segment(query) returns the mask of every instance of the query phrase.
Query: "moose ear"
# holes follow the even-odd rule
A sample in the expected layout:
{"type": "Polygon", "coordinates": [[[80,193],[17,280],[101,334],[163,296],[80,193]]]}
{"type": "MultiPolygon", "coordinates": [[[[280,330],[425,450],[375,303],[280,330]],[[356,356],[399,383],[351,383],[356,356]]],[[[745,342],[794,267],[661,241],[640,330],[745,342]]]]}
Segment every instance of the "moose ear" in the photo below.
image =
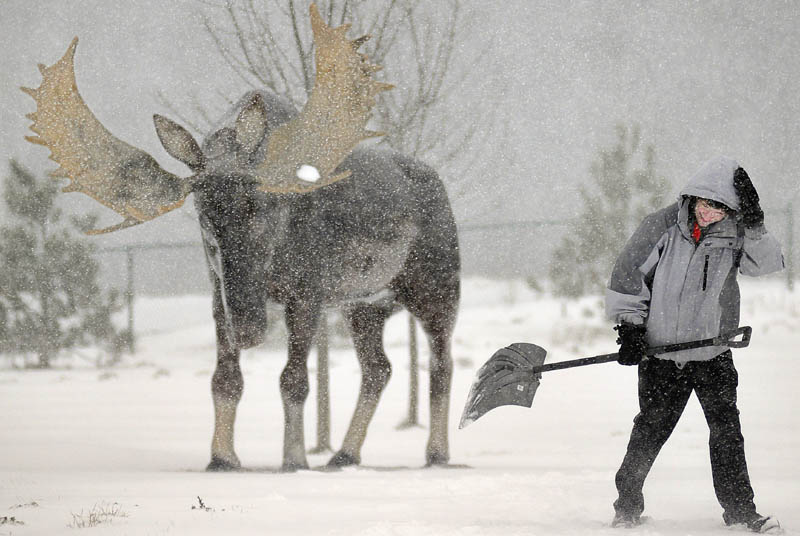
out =
{"type": "Polygon", "coordinates": [[[156,130],[160,140],[167,153],[185,164],[196,173],[205,167],[206,160],[199,146],[193,136],[183,127],[161,115],[155,114],[153,117],[156,130]]]}
{"type": "Polygon", "coordinates": [[[267,111],[262,97],[256,92],[250,99],[248,103],[243,107],[236,121],[235,131],[236,139],[247,154],[251,154],[256,150],[266,134],[267,124],[267,111]]]}

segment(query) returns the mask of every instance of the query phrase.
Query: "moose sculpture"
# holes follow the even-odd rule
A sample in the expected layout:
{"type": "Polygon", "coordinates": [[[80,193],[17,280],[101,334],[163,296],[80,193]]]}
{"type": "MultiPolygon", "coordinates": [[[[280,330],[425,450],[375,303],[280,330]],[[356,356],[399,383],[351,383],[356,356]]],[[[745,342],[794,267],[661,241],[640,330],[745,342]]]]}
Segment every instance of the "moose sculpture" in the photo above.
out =
{"type": "Polygon", "coordinates": [[[303,410],[309,391],[307,360],[322,308],[340,306],[349,325],[362,374],[357,404],[342,445],[327,464],[335,467],[360,463],[360,451],[381,394],[392,371],[383,347],[382,333],[386,320],[398,306],[405,306],[420,322],[430,341],[430,432],[426,450],[427,465],[448,463],[448,416],[452,363],[450,345],[459,301],[460,265],[456,228],[445,190],[435,170],[414,159],[386,150],[355,148],[361,140],[381,134],[365,130],[377,94],[392,87],[370,78],[379,68],[357,50],[369,36],[350,41],[345,37],[349,26],[328,27],[312,3],[310,13],[316,49],[316,83],[303,111],[299,112],[285,99],[264,91],[247,93],[236,110],[235,120],[207,136],[201,147],[181,125],[155,114],[155,129],[167,153],[190,167],[192,175],[184,179],[163,170],[150,155],[116,138],[100,124],[77,91],[74,70],[75,38],[60,61],[49,67],[40,65],[43,81],[38,89],[22,88],[37,101],[29,141],[48,147],[59,168],[51,175],[71,179],[63,191],[84,193],[124,217],[121,223],[92,233],[110,232],[143,223],[180,206],[191,192],[194,199],[213,288],[213,311],[217,340],[217,361],[211,384],[216,419],[208,470],[232,470],[241,467],[233,442],[236,410],[244,387],[239,361],[240,350],[260,344],[266,331],[266,305],[269,300],[283,304],[288,334],[288,361],[279,378],[284,411],[283,471],[308,468],[304,442],[303,410]]]}

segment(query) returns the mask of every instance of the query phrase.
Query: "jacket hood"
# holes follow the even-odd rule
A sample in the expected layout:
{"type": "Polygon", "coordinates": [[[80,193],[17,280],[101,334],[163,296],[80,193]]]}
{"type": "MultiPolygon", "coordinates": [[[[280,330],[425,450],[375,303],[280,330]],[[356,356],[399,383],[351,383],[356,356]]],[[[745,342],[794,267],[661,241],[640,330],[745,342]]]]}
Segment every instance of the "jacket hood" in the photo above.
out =
{"type": "Polygon", "coordinates": [[[739,200],[733,182],[734,173],[740,166],[736,161],[728,157],[718,156],[706,162],[689,180],[686,186],[681,190],[680,195],[681,200],[688,196],[699,197],[721,202],[737,213],[740,209],[739,200]]]}

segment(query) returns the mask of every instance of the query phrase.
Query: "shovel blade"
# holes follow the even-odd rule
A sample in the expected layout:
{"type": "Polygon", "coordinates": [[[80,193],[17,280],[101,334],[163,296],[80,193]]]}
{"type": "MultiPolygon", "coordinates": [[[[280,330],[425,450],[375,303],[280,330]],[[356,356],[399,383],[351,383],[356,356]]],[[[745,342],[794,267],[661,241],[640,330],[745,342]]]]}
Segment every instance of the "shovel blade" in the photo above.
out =
{"type": "Polygon", "coordinates": [[[533,372],[534,367],[539,367],[544,363],[547,351],[537,345],[526,343],[516,343],[499,350],[480,368],[472,384],[459,425],[459,430],[470,424],[489,411],[499,406],[512,405],[531,407],[542,374],[533,372]]]}

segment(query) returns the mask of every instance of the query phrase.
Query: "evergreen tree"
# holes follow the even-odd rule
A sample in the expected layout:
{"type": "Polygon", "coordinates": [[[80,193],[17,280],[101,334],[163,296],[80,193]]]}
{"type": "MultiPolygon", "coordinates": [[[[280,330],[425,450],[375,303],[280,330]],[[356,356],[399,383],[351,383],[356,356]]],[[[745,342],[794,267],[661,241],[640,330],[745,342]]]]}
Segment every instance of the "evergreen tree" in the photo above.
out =
{"type": "Polygon", "coordinates": [[[66,222],[61,212],[54,204],[58,189],[53,181],[38,181],[33,174],[12,160],[10,164],[10,174],[4,182],[3,198],[8,211],[10,223],[0,227],[0,352],[36,356],[38,367],[49,367],[53,359],[63,350],[79,346],[98,345],[117,357],[128,334],[117,331],[111,320],[112,313],[119,309],[116,292],[102,293],[98,285],[99,265],[93,257],[94,246],[76,232],[92,224],[91,218],[66,222]]]}
{"type": "Polygon", "coordinates": [[[601,149],[596,160],[591,165],[592,188],[582,186],[581,191],[583,211],[570,226],[561,242],[554,252],[550,267],[550,277],[557,295],[572,297],[602,292],[608,280],[616,258],[626,241],[647,214],[661,207],[668,187],[667,181],[655,173],[655,149],[650,145],[642,145],[639,127],[635,125],[629,129],[624,126],[617,126],[617,142],[609,149],[601,149]]]}

